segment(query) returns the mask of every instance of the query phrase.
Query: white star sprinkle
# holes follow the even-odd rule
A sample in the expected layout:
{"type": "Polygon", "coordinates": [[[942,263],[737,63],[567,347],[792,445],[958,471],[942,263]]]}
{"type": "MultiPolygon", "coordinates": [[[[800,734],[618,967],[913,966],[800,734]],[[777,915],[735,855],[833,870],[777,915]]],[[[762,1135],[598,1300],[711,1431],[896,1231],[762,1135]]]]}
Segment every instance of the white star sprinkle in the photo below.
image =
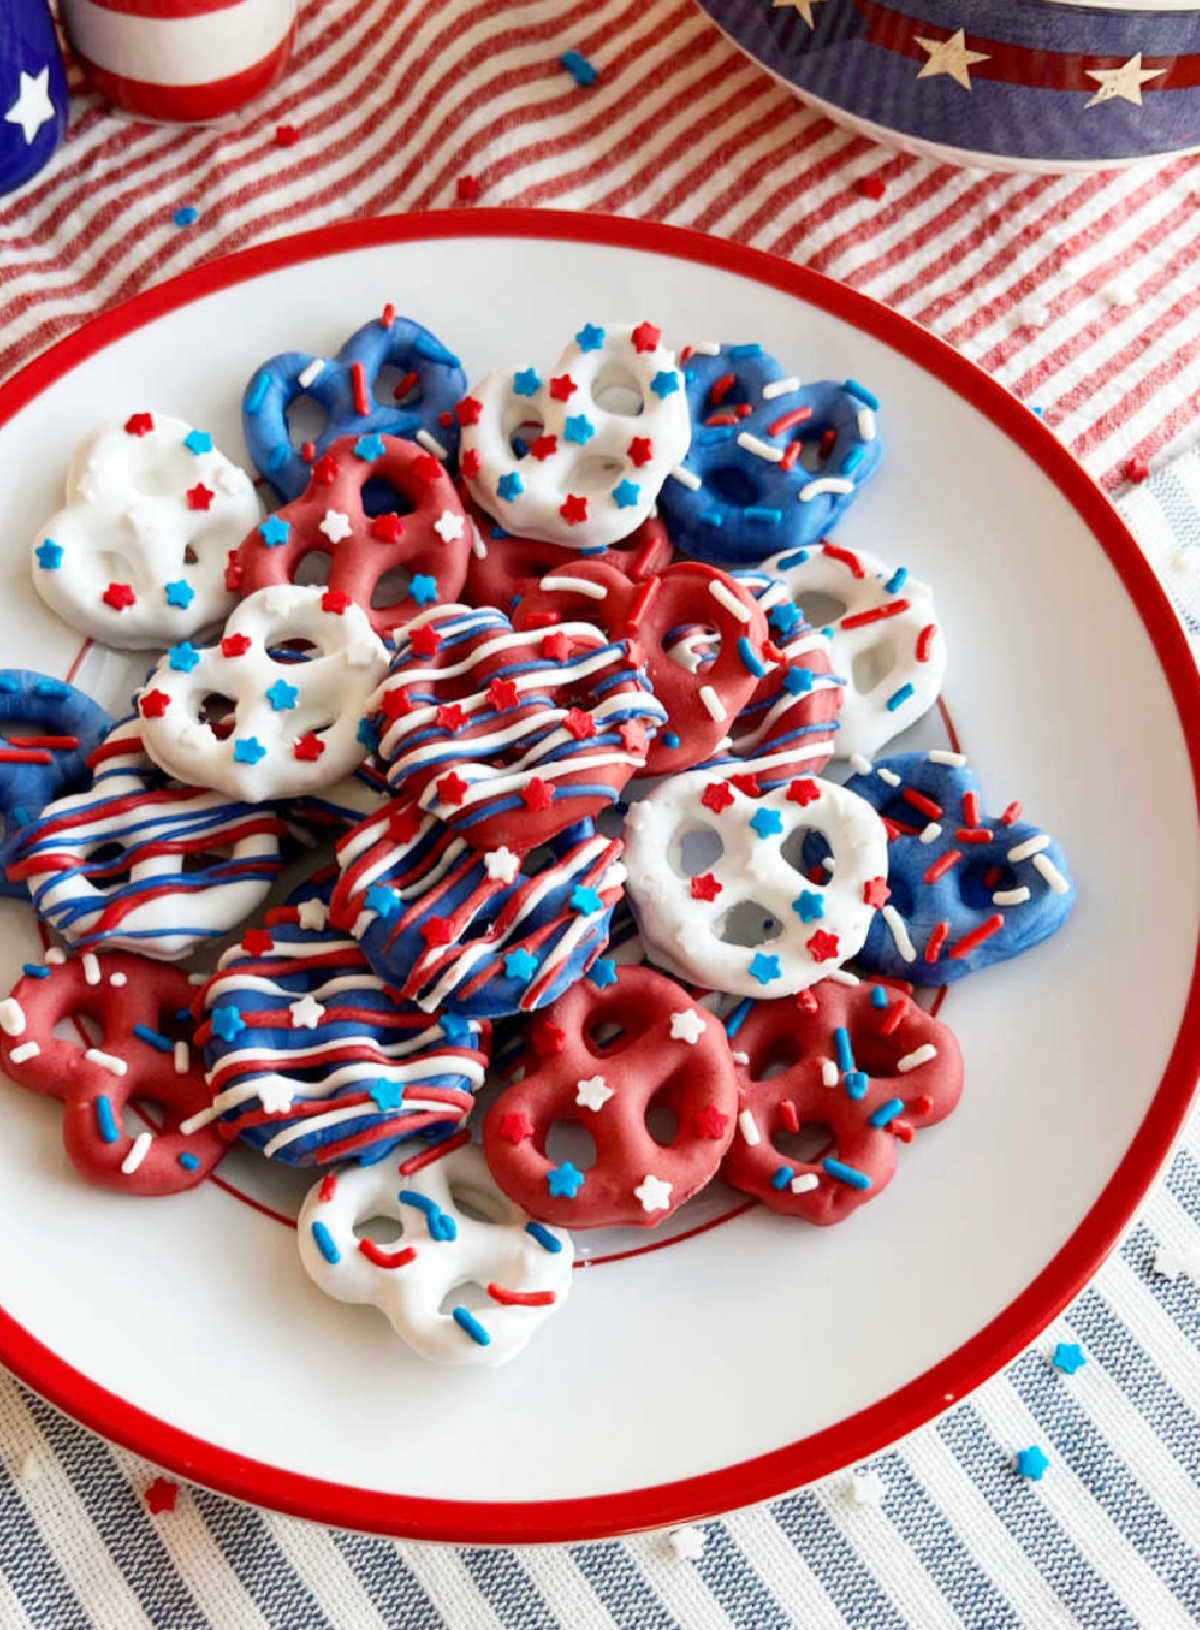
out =
{"type": "Polygon", "coordinates": [[[676,1529],[667,1534],[666,1541],[673,1557],[681,1561],[698,1561],[703,1554],[705,1543],[704,1532],[691,1524],[676,1529]]]}
{"type": "Polygon", "coordinates": [[[298,908],[298,922],[300,927],[307,930],[318,931],[324,929],[327,923],[327,909],[322,901],[316,898],[312,898],[301,902],[298,908]]]}
{"type": "Polygon", "coordinates": [[[307,995],[289,1004],[293,1028],[315,1029],[325,1012],[325,1008],[311,995],[307,995]]]}
{"type": "Polygon", "coordinates": [[[462,517],[448,510],[444,510],[439,518],[434,524],[433,528],[445,542],[455,541],[462,536],[464,529],[464,521],[462,517]]]}
{"type": "Polygon", "coordinates": [[[989,60],[989,54],[969,50],[965,44],[965,32],[961,28],[944,41],[916,36],[916,42],[928,55],[928,59],[916,75],[918,79],[947,75],[969,92],[972,88],[969,71],[972,65],[989,60]]]}
{"type": "Polygon", "coordinates": [[[487,852],[484,856],[484,863],[489,879],[507,884],[512,883],[520,868],[520,858],[504,845],[494,850],[487,852]]]}
{"type": "Polygon", "coordinates": [[[681,1040],[691,1045],[695,1045],[706,1028],[705,1020],[696,1009],[685,1009],[672,1014],[670,1021],[670,1035],[672,1039],[681,1040]]]}
{"type": "Polygon", "coordinates": [[[284,1113],[290,1109],[293,1097],[293,1085],[279,1076],[266,1075],[256,1079],[256,1088],[263,1112],[269,1115],[284,1113]]]}
{"type": "Polygon", "coordinates": [[[47,65],[34,77],[21,70],[19,77],[19,90],[17,99],[5,114],[5,121],[20,126],[26,145],[31,145],[40,127],[55,118],[55,110],[48,91],[49,69],[47,65]]]}
{"type": "Polygon", "coordinates": [[[343,513],[330,508],[326,512],[324,517],[318,528],[330,542],[335,544],[343,540],[350,535],[352,528],[348,517],[343,513]]]}
{"type": "Polygon", "coordinates": [[[853,1472],[851,1480],[851,1492],[855,1504],[879,1507],[882,1503],[885,1491],[884,1483],[878,1472],[869,1468],[860,1468],[853,1472]]]}
{"type": "Polygon", "coordinates": [[[795,10],[810,29],[815,27],[812,8],[816,4],[820,4],[823,0],[772,0],[773,9],[786,8],[790,7],[795,10]]]}
{"type": "Polygon", "coordinates": [[[670,1196],[673,1185],[648,1173],[640,1185],[636,1186],[633,1192],[647,1213],[657,1210],[668,1210],[670,1202],[670,1196]]]}
{"type": "Polygon", "coordinates": [[[1118,68],[1102,70],[1085,70],[1086,75],[1096,81],[1099,88],[1084,107],[1088,108],[1119,98],[1139,107],[1143,104],[1142,85],[1161,76],[1166,69],[1146,70],[1142,68],[1142,53],[1138,52],[1118,68]]]}
{"type": "Polygon", "coordinates": [[[577,1084],[576,1104],[598,1112],[613,1095],[613,1089],[608,1087],[602,1076],[598,1075],[593,1077],[579,1080],[577,1084]]]}

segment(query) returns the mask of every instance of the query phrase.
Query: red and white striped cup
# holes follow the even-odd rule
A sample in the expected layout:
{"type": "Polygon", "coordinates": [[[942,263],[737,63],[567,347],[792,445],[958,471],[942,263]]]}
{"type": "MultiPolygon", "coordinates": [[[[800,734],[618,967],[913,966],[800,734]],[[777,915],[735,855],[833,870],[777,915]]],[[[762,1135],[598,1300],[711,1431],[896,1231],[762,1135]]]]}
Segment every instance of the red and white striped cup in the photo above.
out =
{"type": "Polygon", "coordinates": [[[71,46],[94,88],[126,112],[144,119],[169,122],[204,122],[222,118],[269,89],[280,77],[290,52],[295,25],[296,0],[61,0],[62,18],[71,46]]]}

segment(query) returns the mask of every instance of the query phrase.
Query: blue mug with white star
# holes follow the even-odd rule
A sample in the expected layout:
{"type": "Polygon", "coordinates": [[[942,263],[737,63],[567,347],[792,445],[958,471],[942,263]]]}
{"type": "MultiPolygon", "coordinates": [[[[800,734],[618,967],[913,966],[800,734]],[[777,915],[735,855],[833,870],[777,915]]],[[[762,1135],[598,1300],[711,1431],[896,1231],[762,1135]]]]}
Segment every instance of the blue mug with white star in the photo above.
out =
{"type": "Polygon", "coordinates": [[[66,129],[68,108],[66,79],[53,22],[46,0],[0,0],[0,193],[12,191],[34,176],[52,157],[66,129]]]}

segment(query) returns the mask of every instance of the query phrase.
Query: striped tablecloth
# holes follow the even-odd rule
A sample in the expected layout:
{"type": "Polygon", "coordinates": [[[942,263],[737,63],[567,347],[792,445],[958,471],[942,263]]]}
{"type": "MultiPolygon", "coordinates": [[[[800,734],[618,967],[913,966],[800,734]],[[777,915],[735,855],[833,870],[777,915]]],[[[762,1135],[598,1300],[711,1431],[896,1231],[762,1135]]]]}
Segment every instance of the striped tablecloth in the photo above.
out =
{"type": "MultiPolygon", "coordinates": [[[[1026,178],[957,171],[882,150],[809,113],[731,48],[689,0],[496,3],[471,9],[432,0],[315,0],[302,10],[297,55],[281,88],[228,127],[188,132],[123,123],[80,94],[66,145],[49,171],[0,207],[0,378],[104,305],[223,251],[349,215],[452,205],[466,177],[481,201],[606,210],[691,225],[803,261],[891,304],[962,349],[1037,409],[1108,488],[1149,462],[1157,473],[1127,494],[1128,514],[1193,629],[1200,629],[1200,456],[1177,458],[1200,422],[1199,170],[1188,158],[1110,177],[1026,178]],[[558,64],[565,50],[578,49],[600,70],[597,84],[580,89],[558,64]]],[[[871,1466],[875,1479],[837,1478],[766,1507],[705,1525],[700,1560],[680,1560],[662,1535],[571,1549],[494,1551],[415,1547],[311,1527],[185,1487],[159,1512],[155,1469],[100,1442],[0,1374],[0,1626],[248,1630],[510,1627],[514,1630],[703,1627],[1027,1630],[1184,1630],[1200,1617],[1200,1137],[1196,1124],[1118,1252],[1067,1315],[1001,1377],[871,1466]],[[1051,1463],[1036,1484],[1014,1474],[1013,1452],[1038,1443],[1051,1463]],[[1071,1376],[1049,1362],[1056,1343],[1079,1344],[1088,1362],[1071,1376]]]]}

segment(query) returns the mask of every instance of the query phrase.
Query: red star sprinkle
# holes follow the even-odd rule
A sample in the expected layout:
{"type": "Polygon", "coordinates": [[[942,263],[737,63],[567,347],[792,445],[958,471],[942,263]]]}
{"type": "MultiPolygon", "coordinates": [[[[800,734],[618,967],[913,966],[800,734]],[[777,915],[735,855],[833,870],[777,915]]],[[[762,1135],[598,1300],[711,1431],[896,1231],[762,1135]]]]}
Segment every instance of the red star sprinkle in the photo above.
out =
{"type": "Polygon", "coordinates": [[[722,886],[711,873],[694,876],[691,880],[691,894],[694,899],[712,902],[722,890],[722,886]]]}
{"type": "Polygon", "coordinates": [[[418,832],[422,824],[421,811],[415,805],[407,805],[393,811],[388,817],[388,827],[389,837],[395,841],[402,843],[410,841],[418,832]]]}
{"type": "Polygon", "coordinates": [[[646,728],[637,720],[628,720],[621,725],[618,732],[623,746],[627,752],[637,755],[645,755],[649,740],[646,728]]]}
{"type": "Polygon", "coordinates": [[[762,790],[756,778],[752,773],[744,773],[731,776],[730,781],[733,787],[751,797],[760,797],[762,790]]]}
{"type": "Polygon", "coordinates": [[[838,956],[839,948],[838,936],[823,930],[817,930],[806,942],[806,947],[815,961],[835,960],[838,956]]]}
{"type": "Polygon", "coordinates": [[[661,340],[661,330],[648,322],[641,322],[632,332],[632,339],[635,349],[640,353],[653,352],[658,346],[661,340]]]}
{"type": "Polygon", "coordinates": [[[209,511],[215,493],[201,482],[186,491],[187,507],[194,511],[209,511]]]}
{"type": "Polygon", "coordinates": [[[587,498],[569,493],[559,509],[560,515],[571,525],[586,521],[588,517],[588,505],[587,498]]]}
{"type": "Polygon", "coordinates": [[[714,782],[707,785],[701,797],[701,803],[715,813],[720,813],[729,807],[734,801],[734,796],[731,787],[726,782],[714,782]]]}
{"type": "Polygon", "coordinates": [[[252,642],[250,637],[243,633],[223,637],[220,643],[222,654],[228,658],[235,658],[244,654],[250,649],[252,642]]]}
{"type": "Polygon", "coordinates": [[[1122,467],[1122,473],[1129,482],[1135,484],[1142,484],[1149,478],[1150,472],[1149,464],[1145,459],[1138,456],[1133,456],[1126,461],[1122,467]]]}
{"type": "Polygon", "coordinates": [[[455,422],[454,415],[448,412],[441,412],[438,416],[438,422],[444,428],[450,429],[455,422]]]}
{"type": "Polygon", "coordinates": [[[385,691],[381,699],[381,710],[387,719],[392,720],[406,715],[412,711],[413,705],[406,691],[399,687],[395,687],[385,691]]]}
{"type": "Polygon", "coordinates": [[[554,788],[538,776],[533,776],[521,794],[522,800],[528,809],[534,812],[548,810],[554,798],[554,788]]]}
{"type": "Polygon", "coordinates": [[[140,711],[144,717],[155,718],[162,717],[170,703],[171,698],[168,693],[157,689],[147,692],[140,700],[140,711]]]}
{"type": "Polygon", "coordinates": [[[287,148],[295,145],[299,140],[300,132],[293,124],[285,123],[276,127],[274,138],[276,145],[287,148]]]}
{"type": "Polygon", "coordinates": [[[554,455],[557,444],[555,435],[539,435],[531,444],[529,450],[531,455],[540,462],[554,455]]]}
{"type": "Polygon", "coordinates": [[[174,1511],[178,1492],[178,1484],[159,1475],[146,1489],[144,1495],[145,1502],[151,1513],[156,1515],[166,1511],[174,1511]]]}
{"type": "Polygon", "coordinates": [[[729,1122],[729,1116],[719,1111],[715,1106],[710,1104],[695,1115],[695,1124],[701,1135],[711,1139],[721,1139],[729,1122]]]}
{"type": "Polygon", "coordinates": [[[641,643],[635,639],[631,639],[626,642],[626,651],[629,662],[635,667],[640,668],[644,665],[645,659],[641,643]]]}
{"type": "Polygon", "coordinates": [[[797,1007],[802,1011],[809,1015],[817,1013],[819,1005],[818,1000],[812,990],[806,989],[798,993],[795,999],[797,1007]]]}
{"type": "Polygon", "coordinates": [[[509,1140],[512,1144],[517,1145],[532,1135],[534,1129],[531,1120],[523,1111],[505,1111],[499,1116],[498,1131],[500,1136],[509,1140]]]}
{"type": "Polygon", "coordinates": [[[273,949],[274,942],[272,936],[266,929],[260,928],[248,930],[241,942],[241,946],[249,955],[257,957],[265,955],[273,949]]]}
{"type": "Polygon", "coordinates": [[[815,781],[809,778],[793,780],[788,787],[787,796],[788,800],[799,804],[803,807],[820,798],[821,792],[815,781]]]}
{"type": "Polygon", "coordinates": [[[890,898],[891,892],[884,877],[877,877],[868,881],[864,886],[863,897],[866,904],[877,909],[882,908],[890,898]]]}
{"type": "Polygon", "coordinates": [[[447,945],[451,939],[451,926],[448,919],[438,916],[433,916],[423,924],[420,931],[422,937],[427,945],[447,945]]]}
{"type": "Polygon", "coordinates": [[[909,1110],[916,1115],[923,1116],[928,1115],[933,1109],[933,1099],[926,1095],[920,1095],[908,1105],[909,1110]]]}
{"type": "Polygon", "coordinates": [[[327,612],[340,615],[345,613],[352,603],[351,597],[343,591],[328,588],[321,598],[322,609],[327,612]]]}
{"type": "Polygon", "coordinates": [[[531,1030],[530,1038],[535,1051],[542,1056],[553,1056],[561,1053],[565,1047],[567,1036],[564,1028],[547,1019],[542,1019],[535,1022],[531,1030]]]}
{"type": "Polygon", "coordinates": [[[333,483],[337,476],[339,469],[338,461],[330,453],[326,453],[313,465],[313,480],[318,483],[328,485],[333,483]]]}
{"type": "Polygon", "coordinates": [[[653,456],[652,439],[645,437],[636,437],[631,440],[626,454],[636,467],[641,467],[650,462],[653,456]]]}
{"type": "Polygon", "coordinates": [[[410,646],[413,654],[423,657],[431,657],[435,655],[441,643],[441,639],[437,630],[430,625],[421,625],[413,630],[410,636],[410,646]]]}
{"type": "Polygon", "coordinates": [[[454,410],[459,426],[470,426],[478,423],[482,410],[482,403],[473,397],[466,397],[457,403],[454,410]]]}
{"type": "Polygon", "coordinates": [[[416,478],[426,484],[431,485],[438,481],[442,473],[442,467],[436,458],[431,454],[425,454],[414,461],[412,468],[412,472],[416,478]]]}
{"type": "Polygon", "coordinates": [[[854,183],[854,190],[861,196],[877,201],[884,197],[886,190],[886,184],[876,175],[857,178],[854,183]]]}
{"type": "Polygon", "coordinates": [[[558,662],[566,661],[571,655],[573,648],[573,643],[567,635],[558,630],[542,638],[542,652],[548,659],[558,662]]]}
{"type": "Polygon", "coordinates": [[[583,740],[596,735],[596,726],[591,716],[577,707],[572,707],[565,716],[563,723],[564,728],[577,740],[583,740]]]}
{"type": "Polygon", "coordinates": [[[444,803],[456,805],[461,805],[466,793],[469,789],[469,784],[455,772],[451,771],[439,779],[436,784],[439,799],[444,803]]]}
{"type": "Polygon", "coordinates": [[[564,375],[552,377],[549,384],[549,395],[556,400],[566,402],[578,387],[569,375],[564,375]]]}
{"type": "Polygon", "coordinates": [[[404,532],[404,523],[402,518],[394,512],[386,512],[375,517],[372,523],[371,534],[374,539],[394,545],[404,532]]]}
{"type": "Polygon", "coordinates": [[[315,733],[310,731],[301,737],[296,743],[293,750],[294,756],[297,760],[308,762],[314,762],[320,758],[325,749],[325,744],[319,739],[315,733]]]}
{"type": "Polygon", "coordinates": [[[301,444],[300,450],[300,455],[303,462],[311,465],[314,461],[316,457],[316,444],[312,441],[306,441],[301,444]]]}
{"type": "Polygon", "coordinates": [[[124,428],[126,432],[139,438],[153,431],[154,423],[152,415],[146,412],[139,412],[131,415],[125,423],[124,428]]]}
{"type": "Polygon", "coordinates": [[[487,695],[492,707],[498,710],[504,710],[518,706],[520,702],[520,693],[514,681],[498,678],[491,681],[488,688],[487,695]]]}
{"type": "Polygon", "coordinates": [[[467,716],[462,707],[456,703],[438,706],[435,717],[437,724],[444,729],[454,731],[461,729],[467,723],[467,716]]]}
{"type": "Polygon", "coordinates": [[[471,175],[462,175],[456,181],[456,195],[459,201],[468,203],[476,201],[480,195],[482,189],[479,181],[471,175]]]}
{"type": "Polygon", "coordinates": [[[472,479],[478,476],[481,464],[480,453],[474,448],[464,450],[460,455],[460,471],[465,478],[472,479]]]}
{"type": "Polygon", "coordinates": [[[238,559],[236,550],[230,550],[225,571],[225,585],[228,592],[236,592],[242,587],[244,579],[244,567],[238,559]]]}
{"type": "Polygon", "coordinates": [[[128,608],[135,603],[136,597],[131,586],[127,584],[117,583],[110,583],[101,596],[102,600],[113,609],[118,611],[128,608]]]}

